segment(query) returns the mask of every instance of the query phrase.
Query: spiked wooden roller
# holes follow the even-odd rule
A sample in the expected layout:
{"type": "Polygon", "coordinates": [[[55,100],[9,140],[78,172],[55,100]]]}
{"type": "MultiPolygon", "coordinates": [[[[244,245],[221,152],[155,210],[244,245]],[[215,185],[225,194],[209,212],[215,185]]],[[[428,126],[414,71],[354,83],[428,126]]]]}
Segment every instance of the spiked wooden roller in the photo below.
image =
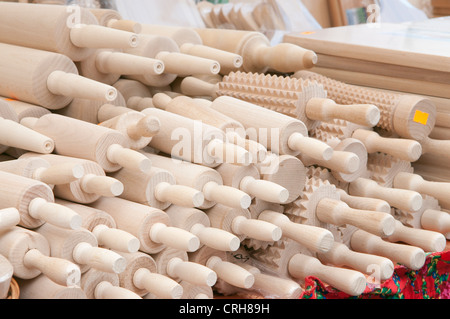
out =
{"type": "Polygon", "coordinates": [[[252,73],[233,72],[223,77],[223,80],[219,84],[218,96],[230,96],[268,108],[297,118],[304,123],[309,130],[317,126],[319,121],[326,121],[334,119],[340,119],[345,120],[369,127],[374,127],[380,121],[380,110],[373,104],[339,105],[329,96],[322,85],[312,80],[306,80],[287,77],[283,76],[252,73]]]}
{"type": "Polygon", "coordinates": [[[327,92],[328,97],[341,104],[365,103],[373,103],[379,108],[381,115],[380,120],[377,127],[396,134],[404,138],[420,141],[428,137],[434,127],[436,120],[436,107],[432,101],[425,97],[415,95],[388,93],[382,91],[346,84],[309,71],[299,71],[293,77],[305,80],[316,81],[322,85],[327,92]]]}

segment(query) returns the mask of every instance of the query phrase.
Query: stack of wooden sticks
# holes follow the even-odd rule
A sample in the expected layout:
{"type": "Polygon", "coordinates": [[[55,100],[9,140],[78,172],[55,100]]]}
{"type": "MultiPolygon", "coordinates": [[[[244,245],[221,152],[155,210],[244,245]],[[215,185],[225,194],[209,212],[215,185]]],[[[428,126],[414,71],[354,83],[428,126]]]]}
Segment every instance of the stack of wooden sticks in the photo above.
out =
{"type": "Polygon", "coordinates": [[[270,45],[266,37],[257,32],[231,30],[178,28],[146,25],[122,19],[116,11],[37,4],[0,2],[0,198],[0,246],[1,296],[5,296],[13,279],[20,285],[20,298],[142,299],[213,298],[218,295],[283,299],[300,298],[305,277],[314,276],[351,296],[361,295],[375,266],[382,281],[391,278],[397,262],[415,270],[424,266],[426,252],[445,251],[450,227],[449,204],[445,193],[450,183],[432,183],[415,174],[411,164],[434,149],[428,137],[434,126],[436,111],[434,104],[421,96],[380,94],[325,78],[308,71],[318,60],[314,52],[292,44],[270,45]]]}

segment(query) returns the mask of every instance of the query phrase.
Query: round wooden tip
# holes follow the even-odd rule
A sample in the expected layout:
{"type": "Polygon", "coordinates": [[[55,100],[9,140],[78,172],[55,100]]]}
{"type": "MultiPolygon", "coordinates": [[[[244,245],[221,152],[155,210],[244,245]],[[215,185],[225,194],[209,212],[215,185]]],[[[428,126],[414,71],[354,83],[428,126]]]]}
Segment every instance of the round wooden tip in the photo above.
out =
{"type": "Polygon", "coordinates": [[[381,118],[381,113],[379,109],[379,108],[374,105],[369,105],[366,111],[366,114],[365,121],[369,127],[375,127],[379,122],[381,118]]]}
{"type": "Polygon", "coordinates": [[[314,51],[308,51],[304,54],[303,58],[303,62],[304,68],[309,69],[313,67],[317,64],[318,60],[318,56],[317,55],[314,51]]]}
{"type": "Polygon", "coordinates": [[[424,251],[420,249],[417,249],[410,257],[410,263],[408,266],[413,270],[418,270],[424,266],[426,259],[426,255],[424,251]]]}
{"type": "Polygon", "coordinates": [[[420,193],[416,193],[411,196],[408,202],[408,206],[410,207],[413,212],[415,212],[419,211],[422,206],[423,202],[423,198],[420,193]]]}
{"type": "Polygon", "coordinates": [[[410,161],[413,162],[417,161],[422,155],[423,153],[422,145],[418,142],[414,142],[416,143],[411,143],[408,149],[408,151],[407,153],[410,161]]]}

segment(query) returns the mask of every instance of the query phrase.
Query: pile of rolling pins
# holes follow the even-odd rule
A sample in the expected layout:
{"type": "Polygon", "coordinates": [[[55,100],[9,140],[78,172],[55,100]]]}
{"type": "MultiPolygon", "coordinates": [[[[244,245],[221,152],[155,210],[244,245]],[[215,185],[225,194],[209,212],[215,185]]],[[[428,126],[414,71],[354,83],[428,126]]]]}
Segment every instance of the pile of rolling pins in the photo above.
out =
{"type": "Polygon", "coordinates": [[[385,94],[348,85],[307,71],[318,61],[314,52],[287,43],[271,46],[262,33],[232,30],[180,28],[146,25],[123,19],[113,10],[70,7],[59,5],[0,2],[0,279],[0,297],[6,298],[12,279],[20,285],[20,299],[195,299],[234,295],[251,298],[297,299],[302,295],[304,279],[313,275],[332,287],[355,297],[363,293],[369,282],[389,280],[397,263],[416,270],[424,266],[426,253],[445,251],[450,232],[450,204],[447,194],[450,183],[431,182],[416,174],[411,164],[427,153],[437,156],[443,151],[428,136],[435,125],[435,105],[421,96],[385,94]]]}

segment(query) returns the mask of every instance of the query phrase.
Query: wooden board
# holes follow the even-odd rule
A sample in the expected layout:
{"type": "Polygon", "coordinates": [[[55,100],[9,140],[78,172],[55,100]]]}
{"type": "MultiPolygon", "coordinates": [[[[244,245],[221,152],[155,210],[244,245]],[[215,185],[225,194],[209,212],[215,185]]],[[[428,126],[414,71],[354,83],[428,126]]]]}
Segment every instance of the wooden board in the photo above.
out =
{"type": "Polygon", "coordinates": [[[310,32],[293,33],[285,35],[284,42],[293,43],[321,54],[326,54],[355,59],[362,59],[368,61],[398,65],[415,68],[419,66],[424,69],[445,72],[450,72],[450,32],[441,30],[449,30],[450,18],[442,18],[438,19],[430,19],[424,22],[416,22],[400,24],[383,23],[379,24],[364,24],[324,29],[310,32]]]}

